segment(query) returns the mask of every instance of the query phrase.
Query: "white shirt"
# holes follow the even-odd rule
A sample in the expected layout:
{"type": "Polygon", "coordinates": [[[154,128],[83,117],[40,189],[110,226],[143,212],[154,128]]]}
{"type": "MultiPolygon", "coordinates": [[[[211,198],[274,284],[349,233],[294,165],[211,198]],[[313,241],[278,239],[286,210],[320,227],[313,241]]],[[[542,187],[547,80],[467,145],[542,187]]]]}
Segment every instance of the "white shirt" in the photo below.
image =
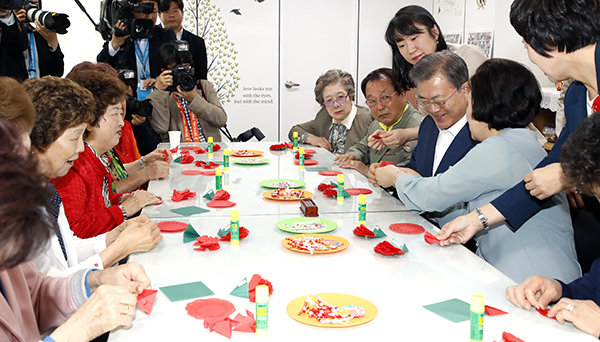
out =
{"type": "Polygon", "coordinates": [[[588,117],[592,115],[594,113],[593,108],[593,103],[595,99],[589,99],[589,91],[586,91],[587,105],[587,113],[588,117]]]}
{"type": "MultiPolygon", "coordinates": [[[[136,59],[136,64],[138,83],[139,83],[141,79],[142,81],[141,76],[144,70],[144,67],[138,57],[137,53],[135,53],[135,48],[134,51],[136,59]]],[[[149,40],[144,38],[144,39],[135,40],[139,43],[140,51],[143,53],[148,45],[149,44],[149,40]]],[[[110,56],[113,58],[120,49],[120,46],[119,48],[115,50],[110,42],[108,44],[108,51],[110,56]]],[[[147,78],[150,78],[150,75],[147,75],[147,78]]],[[[148,57],[148,64],[149,62],[149,55],[148,57]]],[[[130,48],[134,48],[134,45],[133,47],[130,48]]]]}
{"type": "Polygon", "coordinates": [[[448,129],[439,129],[438,137],[436,143],[435,151],[434,160],[432,171],[432,175],[435,175],[437,169],[447,150],[453,141],[456,136],[460,131],[467,123],[466,116],[465,114],[461,119],[448,129]]]}

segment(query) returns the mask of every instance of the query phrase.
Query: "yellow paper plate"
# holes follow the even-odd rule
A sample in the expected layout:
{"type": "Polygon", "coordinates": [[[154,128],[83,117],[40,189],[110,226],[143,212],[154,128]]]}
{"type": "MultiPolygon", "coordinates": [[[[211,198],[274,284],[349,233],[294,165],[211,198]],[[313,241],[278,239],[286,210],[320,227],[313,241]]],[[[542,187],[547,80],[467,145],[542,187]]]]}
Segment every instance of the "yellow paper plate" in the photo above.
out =
{"type": "Polygon", "coordinates": [[[263,155],[264,153],[263,151],[255,150],[233,150],[235,151],[231,151],[230,156],[235,157],[254,157],[263,155]]]}
{"type": "MultiPolygon", "coordinates": [[[[274,199],[273,194],[276,190],[269,190],[271,191],[267,191],[262,194],[265,198],[273,200],[284,201],[299,201],[301,198],[275,198],[274,199]]],[[[312,198],[314,194],[308,191],[296,189],[290,189],[290,191],[295,191],[302,192],[303,196],[302,198],[312,198]]]]}
{"type": "Polygon", "coordinates": [[[298,234],[287,237],[282,240],[282,245],[286,248],[293,251],[303,253],[310,254],[310,252],[306,250],[303,250],[292,247],[288,238],[292,239],[297,238],[302,238],[302,236],[313,236],[319,238],[336,241],[342,244],[342,245],[335,249],[331,250],[317,250],[313,251],[313,254],[324,254],[333,253],[341,251],[345,249],[349,246],[349,241],[341,237],[336,236],[328,234],[316,234],[307,233],[303,234],[298,234]]]}
{"type": "MultiPolygon", "coordinates": [[[[297,314],[302,310],[306,297],[304,296],[299,297],[290,302],[286,308],[286,311],[291,318],[297,321],[308,325],[321,327],[334,328],[343,328],[361,325],[369,322],[377,316],[378,311],[375,305],[368,301],[359,297],[345,294],[333,293],[317,293],[321,298],[330,304],[340,307],[348,305],[356,305],[365,308],[365,316],[363,317],[352,319],[348,324],[324,324],[311,317],[304,313],[300,315],[297,314]]],[[[311,299],[315,299],[312,295],[311,299]]]]}

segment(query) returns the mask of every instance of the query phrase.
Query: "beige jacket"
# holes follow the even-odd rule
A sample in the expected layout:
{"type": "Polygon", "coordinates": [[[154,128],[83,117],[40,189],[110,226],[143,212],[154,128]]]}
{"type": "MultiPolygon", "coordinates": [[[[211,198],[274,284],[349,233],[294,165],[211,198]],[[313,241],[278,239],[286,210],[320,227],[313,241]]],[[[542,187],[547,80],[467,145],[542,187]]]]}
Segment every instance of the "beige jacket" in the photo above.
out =
{"type": "MultiPolygon", "coordinates": [[[[220,142],[222,138],[218,127],[223,127],[227,122],[227,115],[221,104],[217,94],[211,82],[205,80],[201,80],[204,89],[208,100],[205,100],[200,89],[197,89],[197,94],[192,102],[188,104],[190,110],[198,115],[198,119],[206,138],[213,137],[214,142],[220,142]]],[[[163,138],[163,141],[168,141],[168,131],[183,131],[182,119],[176,101],[169,91],[155,90],[147,97],[152,100],[153,112],[150,122],[152,129],[163,138]]],[[[182,142],[183,140],[183,132],[182,133],[182,142]]]]}

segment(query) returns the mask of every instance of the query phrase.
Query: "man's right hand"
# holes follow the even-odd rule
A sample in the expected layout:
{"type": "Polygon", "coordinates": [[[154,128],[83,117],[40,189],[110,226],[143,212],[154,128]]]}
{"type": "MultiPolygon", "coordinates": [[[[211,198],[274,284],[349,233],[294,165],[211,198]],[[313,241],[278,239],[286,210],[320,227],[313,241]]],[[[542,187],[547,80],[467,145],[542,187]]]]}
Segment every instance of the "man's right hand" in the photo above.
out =
{"type": "Polygon", "coordinates": [[[156,82],[154,85],[156,89],[162,90],[164,91],[168,87],[172,85],[173,83],[173,78],[171,74],[171,70],[164,70],[164,72],[163,70],[157,79],[156,78],[156,82]]]}
{"type": "MultiPolygon", "coordinates": [[[[114,50],[118,50],[124,43],[125,41],[129,36],[129,35],[118,37],[113,33],[111,41],[111,44],[114,50]]],[[[119,20],[118,20],[115,26],[117,28],[121,30],[125,30],[125,25],[119,20]]]]}

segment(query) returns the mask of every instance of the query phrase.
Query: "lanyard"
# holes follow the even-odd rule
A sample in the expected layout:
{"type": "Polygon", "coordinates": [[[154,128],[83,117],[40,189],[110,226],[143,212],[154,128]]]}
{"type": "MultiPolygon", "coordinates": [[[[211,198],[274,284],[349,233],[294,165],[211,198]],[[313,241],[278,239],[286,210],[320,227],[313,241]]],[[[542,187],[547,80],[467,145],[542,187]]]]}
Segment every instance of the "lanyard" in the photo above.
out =
{"type": "Polygon", "coordinates": [[[143,54],[137,40],[135,40],[135,51],[137,59],[139,60],[142,66],[142,72],[140,76],[140,79],[146,79],[150,77],[149,64],[148,66],[149,52],[149,41],[145,46],[145,48],[143,54]]]}
{"type": "Polygon", "coordinates": [[[28,64],[29,64],[28,70],[29,78],[37,78],[37,64],[35,46],[35,39],[33,33],[27,33],[29,42],[28,56],[29,58],[28,64]]]}

